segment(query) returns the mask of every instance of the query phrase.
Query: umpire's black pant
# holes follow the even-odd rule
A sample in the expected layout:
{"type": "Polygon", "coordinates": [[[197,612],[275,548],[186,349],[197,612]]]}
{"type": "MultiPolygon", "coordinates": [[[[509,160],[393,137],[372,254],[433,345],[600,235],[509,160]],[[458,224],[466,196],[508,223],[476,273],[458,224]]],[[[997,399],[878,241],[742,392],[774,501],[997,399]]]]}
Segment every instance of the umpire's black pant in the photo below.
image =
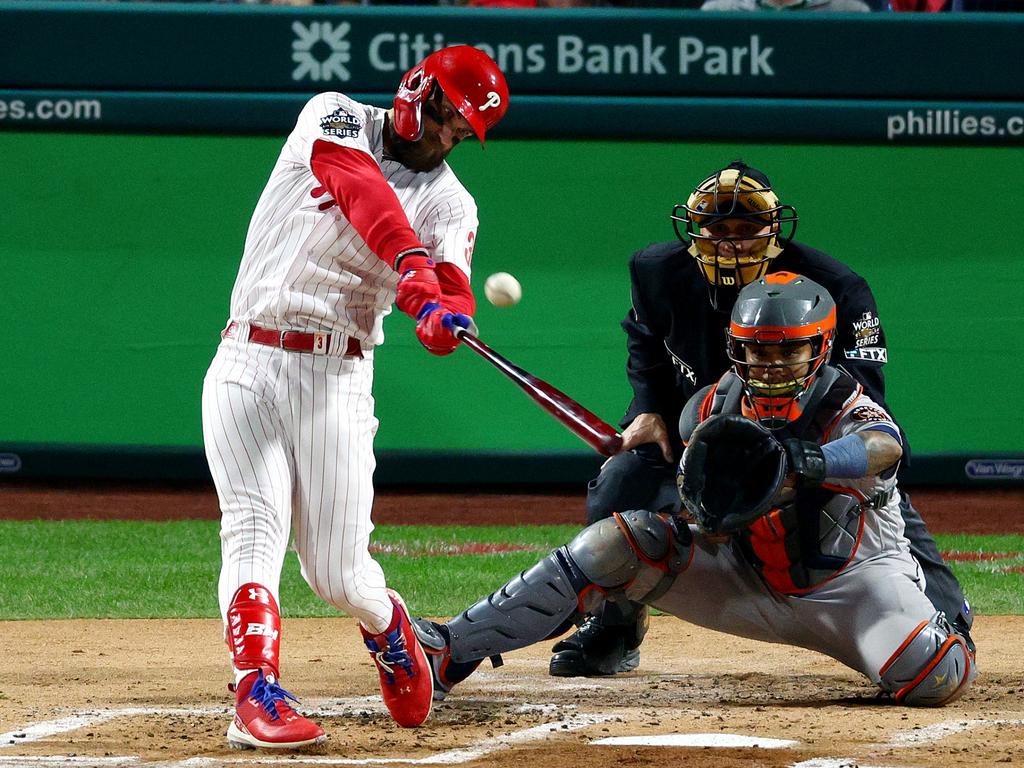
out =
{"type": "MultiPolygon", "coordinates": [[[[664,462],[656,446],[642,446],[637,451],[618,454],[605,463],[599,475],[588,484],[587,505],[587,524],[610,516],[613,512],[634,509],[645,509],[657,512],[677,512],[682,508],[675,480],[676,468],[664,462]]],[[[973,615],[957,579],[943,560],[931,535],[918,511],[912,506],[909,494],[902,490],[900,507],[911,552],[920,564],[926,580],[925,594],[936,608],[942,611],[960,633],[966,635],[973,622],[973,615]]]]}

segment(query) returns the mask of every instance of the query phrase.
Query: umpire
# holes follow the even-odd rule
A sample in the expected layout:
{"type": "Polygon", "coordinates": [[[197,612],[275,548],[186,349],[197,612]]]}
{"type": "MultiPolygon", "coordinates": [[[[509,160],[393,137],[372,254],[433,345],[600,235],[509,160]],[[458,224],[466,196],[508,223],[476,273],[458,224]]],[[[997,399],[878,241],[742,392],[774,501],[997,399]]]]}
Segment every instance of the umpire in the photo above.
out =
{"type": "MultiPolygon", "coordinates": [[[[729,367],[725,333],[738,290],[769,272],[786,271],[804,275],[827,289],[837,302],[837,334],[830,363],[852,374],[872,400],[885,407],[883,366],[887,360],[886,342],[873,295],[865,280],[829,255],[793,240],[798,218],[794,207],[781,204],[766,175],[738,160],[699,183],[684,205],[676,205],[671,216],[678,241],[652,245],[634,254],[630,261],[632,307],[621,324],[627,335],[628,358],[627,373],[634,395],[623,421],[623,451],[607,461],[588,486],[587,524],[628,509],[679,512],[681,505],[675,484],[676,464],[683,448],[677,429],[681,408],[697,390],[717,381],[729,367]]],[[[620,600],[607,602],[573,634],[555,645],[548,672],[556,676],[606,675],[633,670],[639,663],[639,648],[647,627],[646,607],[620,600]]],[[[927,598],[945,614],[974,651],[969,632],[973,617],[958,581],[943,560],[921,516],[903,490],[900,507],[911,549],[925,576],[927,598]]]]}

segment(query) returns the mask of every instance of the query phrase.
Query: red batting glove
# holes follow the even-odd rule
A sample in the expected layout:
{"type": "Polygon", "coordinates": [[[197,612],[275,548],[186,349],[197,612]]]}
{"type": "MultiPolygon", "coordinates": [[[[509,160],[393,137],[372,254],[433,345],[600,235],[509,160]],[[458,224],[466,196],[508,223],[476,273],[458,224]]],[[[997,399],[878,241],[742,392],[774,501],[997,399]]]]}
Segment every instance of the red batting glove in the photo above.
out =
{"type": "Polygon", "coordinates": [[[402,257],[396,266],[401,275],[397,286],[396,303],[398,309],[418,321],[426,304],[441,302],[441,289],[435,270],[434,261],[421,252],[414,252],[402,257]]]}
{"type": "Polygon", "coordinates": [[[424,347],[433,354],[440,356],[444,356],[453,352],[460,342],[454,334],[455,327],[470,328],[472,324],[472,319],[466,315],[459,313],[454,313],[440,303],[434,302],[424,306],[416,326],[416,335],[424,347]]]}

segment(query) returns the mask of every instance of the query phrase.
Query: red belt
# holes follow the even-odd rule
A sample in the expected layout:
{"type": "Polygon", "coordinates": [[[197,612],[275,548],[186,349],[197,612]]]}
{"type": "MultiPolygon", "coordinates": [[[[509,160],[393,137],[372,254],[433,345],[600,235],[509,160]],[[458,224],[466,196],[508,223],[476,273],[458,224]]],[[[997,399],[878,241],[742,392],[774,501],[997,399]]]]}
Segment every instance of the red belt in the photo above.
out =
{"type": "MultiPolygon", "coordinates": [[[[265,328],[250,324],[248,338],[249,342],[280,348],[291,351],[312,352],[318,354],[327,354],[330,349],[332,334],[326,333],[313,333],[265,328]]],[[[359,340],[353,337],[348,337],[344,356],[363,358],[362,349],[359,340]]],[[[239,327],[237,323],[231,321],[222,333],[222,337],[232,337],[239,327]]]]}

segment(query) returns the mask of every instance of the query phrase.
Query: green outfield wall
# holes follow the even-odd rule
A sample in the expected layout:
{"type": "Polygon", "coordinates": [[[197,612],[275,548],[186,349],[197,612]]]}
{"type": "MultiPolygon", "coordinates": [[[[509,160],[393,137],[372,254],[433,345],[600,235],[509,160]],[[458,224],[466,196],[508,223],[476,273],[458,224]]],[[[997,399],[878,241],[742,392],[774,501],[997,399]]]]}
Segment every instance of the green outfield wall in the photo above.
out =
{"type": "MultiPolygon", "coordinates": [[[[315,91],[339,90],[379,106],[388,104],[399,73],[435,47],[467,41],[493,54],[508,76],[513,100],[507,117],[489,137],[488,148],[460,147],[451,161],[480,204],[481,223],[473,283],[479,295],[485,275],[501,269],[518,275],[526,293],[520,306],[502,311],[482,303],[476,316],[485,339],[514,361],[549,380],[610,421],[618,420],[629,400],[621,319],[629,303],[627,259],[638,248],[673,236],[667,214],[704,175],[738,157],[765,170],[801,217],[798,237],[850,263],[873,284],[890,343],[889,402],[909,433],[925,482],[1024,481],[1024,419],[1022,411],[1024,248],[1024,58],[1020,54],[1024,14],[729,14],[611,9],[530,10],[345,6],[297,8],[211,4],[0,0],[0,274],[5,341],[0,371],[0,477],[79,476],[205,478],[198,399],[204,371],[215,351],[250,214],[301,104],[315,91]]],[[[598,459],[501,376],[465,349],[438,360],[417,345],[409,319],[399,314],[386,321],[387,344],[376,352],[379,482],[575,482],[594,473],[598,459]]]]}
{"type": "MultiPolygon", "coordinates": [[[[504,269],[520,277],[525,297],[514,309],[496,309],[481,301],[477,317],[482,337],[508,357],[563,389],[609,421],[617,421],[629,400],[621,319],[629,305],[627,258],[633,250],[673,236],[668,213],[706,173],[738,157],[763,169],[800,214],[798,237],[846,261],[871,281],[890,342],[889,397],[919,456],[1023,455],[1020,382],[1024,379],[1024,270],[1021,266],[1024,220],[1020,215],[1024,152],[1008,148],[652,143],[505,140],[458,148],[452,165],[479,202],[481,223],[472,284],[479,295],[486,274],[504,269]]],[[[281,145],[280,138],[97,135],[1,132],[0,278],[5,335],[0,406],[0,454],[23,444],[168,447],[194,459],[201,444],[199,397],[203,375],[217,344],[248,220],[281,145]]],[[[442,360],[427,354],[415,340],[410,320],[397,312],[386,321],[387,343],[377,351],[375,386],[381,455],[431,455],[586,454],[584,446],[467,349],[442,360]]]]}

